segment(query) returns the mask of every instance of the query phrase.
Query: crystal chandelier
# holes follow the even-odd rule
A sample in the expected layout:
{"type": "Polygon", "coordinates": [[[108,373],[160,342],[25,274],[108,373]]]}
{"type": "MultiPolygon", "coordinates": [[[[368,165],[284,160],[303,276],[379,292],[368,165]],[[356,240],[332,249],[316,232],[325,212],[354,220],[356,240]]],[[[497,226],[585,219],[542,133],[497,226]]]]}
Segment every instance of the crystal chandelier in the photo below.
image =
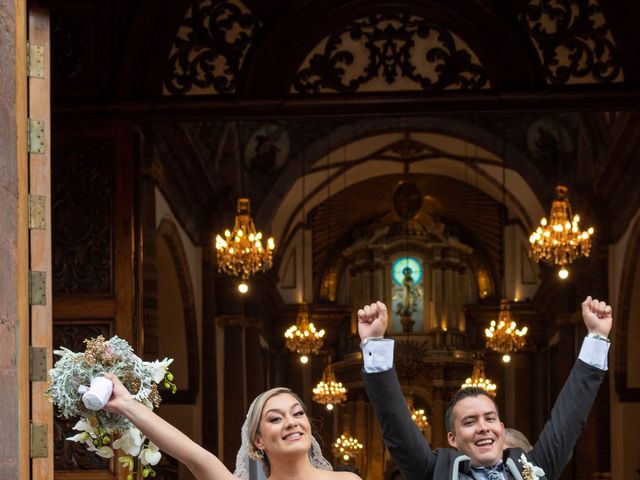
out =
{"type": "Polygon", "coordinates": [[[428,426],[428,420],[424,409],[421,408],[419,409],[414,406],[413,398],[410,395],[407,400],[407,406],[411,415],[412,419],[417,426],[421,431],[425,431],[428,426]]]}
{"type": "Polygon", "coordinates": [[[356,438],[352,437],[347,434],[343,434],[335,440],[333,447],[334,453],[339,456],[345,461],[357,456],[363,448],[363,444],[359,442],[356,438]]]}
{"type": "Polygon", "coordinates": [[[482,360],[476,360],[473,367],[472,376],[466,379],[464,383],[461,386],[461,388],[478,387],[484,389],[490,396],[495,396],[497,388],[495,384],[491,380],[486,377],[484,370],[484,364],[482,360]]]}
{"type": "Polygon", "coordinates": [[[562,279],[566,279],[568,275],[567,265],[571,264],[575,259],[581,256],[588,257],[591,249],[591,237],[595,230],[591,227],[584,231],[580,230],[579,225],[580,219],[579,215],[573,215],[568,197],[568,187],[559,184],[556,188],[556,198],[552,203],[550,216],[548,222],[546,217],[542,218],[538,227],[530,236],[530,256],[537,262],[545,262],[554,264],[560,267],[558,274],[562,279]]]}
{"type": "Polygon", "coordinates": [[[318,331],[313,324],[309,320],[308,308],[305,302],[300,307],[295,325],[290,326],[284,334],[286,347],[293,352],[300,354],[300,361],[305,365],[308,361],[308,355],[312,353],[317,354],[323,344],[323,338],[325,333],[324,328],[318,331]]]}
{"type": "Polygon", "coordinates": [[[332,410],[334,406],[343,402],[346,400],[347,389],[343,385],[341,382],[337,382],[333,368],[331,363],[329,362],[325,368],[321,380],[313,390],[313,401],[326,405],[327,410],[332,410]]]}
{"type": "MultiPolygon", "coordinates": [[[[267,271],[272,265],[272,254],[275,247],[273,238],[268,238],[264,246],[262,242],[263,234],[257,231],[250,213],[250,202],[248,198],[239,198],[237,204],[237,213],[233,230],[226,229],[223,236],[217,235],[215,241],[217,256],[218,271],[234,276],[239,277],[244,281],[259,271],[267,271]]],[[[240,288],[241,292],[245,293],[247,289],[240,288]]],[[[247,286],[243,281],[242,285],[247,286]]]]}
{"type": "Polygon", "coordinates": [[[504,298],[501,302],[498,321],[492,320],[489,328],[485,329],[486,343],[486,347],[503,355],[502,361],[507,364],[511,359],[510,354],[523,348],[526,342],[525,337],[528,331],[526,326],[519,330],[517,328],[517,324],[512,318],[508,301],[504,298]]]}

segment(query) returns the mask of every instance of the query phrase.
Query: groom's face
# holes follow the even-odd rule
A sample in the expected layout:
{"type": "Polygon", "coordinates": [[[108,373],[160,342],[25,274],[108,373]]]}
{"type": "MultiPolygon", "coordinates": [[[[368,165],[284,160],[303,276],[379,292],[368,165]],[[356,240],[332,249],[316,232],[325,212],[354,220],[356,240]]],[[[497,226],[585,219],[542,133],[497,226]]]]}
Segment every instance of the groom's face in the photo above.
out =
{"type": "Polygon", "coordinates": [[[474,397],[467,397],[457,402],[453,409],[454,417],[454,431],[448,433],[448,440],[450,445],[470,457],[472,466],[485,467],[496,465],[503,455],[505,431],[504,426],[500,419],[493,401],[485,395],[479,395],[474,397]]]}

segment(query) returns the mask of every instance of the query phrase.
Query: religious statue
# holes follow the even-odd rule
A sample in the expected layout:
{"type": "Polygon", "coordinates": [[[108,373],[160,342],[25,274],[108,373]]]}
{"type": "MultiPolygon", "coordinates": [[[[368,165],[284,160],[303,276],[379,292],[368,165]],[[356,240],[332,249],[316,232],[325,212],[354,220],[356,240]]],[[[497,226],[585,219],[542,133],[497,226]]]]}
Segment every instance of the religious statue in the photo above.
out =
{"type": "Polygon", "coordinates": [[[396,312],[400,317],[404,332],[412,332],[414,321],[411,317],[416,310],[417,302],[421,296],[421,292],[415,285],[412,275],[413,271],[410,267],[405,267],[402,272],[404,276],[402,283],[402,302],[397,303],[396,312]]]}

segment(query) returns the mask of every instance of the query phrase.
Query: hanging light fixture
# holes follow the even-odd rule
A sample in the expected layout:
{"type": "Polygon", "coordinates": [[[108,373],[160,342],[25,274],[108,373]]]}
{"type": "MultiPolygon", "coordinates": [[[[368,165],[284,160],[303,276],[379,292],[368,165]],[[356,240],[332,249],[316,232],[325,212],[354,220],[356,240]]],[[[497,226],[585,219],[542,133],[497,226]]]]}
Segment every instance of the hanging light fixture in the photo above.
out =
{"type": "Polygon", "coordinates": [[[363,444],[358,441],[355,437],[352,437],[348,434],[343,434],[335,440],[333,447],[334,453],[339,456],[345,461],[349,461],[351,458],[355,458],[363,449],[363,444]]]}
{"type": "Polygon", "coordinates": [[[421,408],[419,409],[414,406],[413,396],[409,396],[406,402],[413,421],[416,425],[421,431],[425,431],[429,425],[425,410],[421,408]]]}
{"type": "Polygon", "coordinates": [[[325,367],[321,381],[313,389],[313,401],[326,405],[327,410],[333,410],[334,406],[343,402],[346,401],[347,390],[342,383],[337,381],[335,375],[330,359],[326,367],[325,367]]]}
{"type": "Polygon", "coordinates": [[[323,344],[323,338],[325,333],[324,329],[318,330],[315,327],[309,320],[308,308],[305,300],[306,282],[306,230],[304,226],[306,219],[306,207],[305,184],[306,175],[305,166],[305,161],[302,165],[302,300],[295,325],[288,328],[285,333],[285,344],[288,349],[300,355],[299,359],[302,364],[308,363],[308,355],[318,353],[323,344]]]}
{"type": "Polygon", "coordinates": [[[268,238],[263,246],[263,232],[257,231],[250,213],[250,202],[248,198],[239,198],[237,204],[237,212],[233,229],[226,229],[223,235],[216,235],[215,242],[218,270],[220,272],[239,277],[243,280],[239,287],[240,293],[245,293],[248,289],[245,281],[259,271],[267,271],[272,265],[272,256],[275,245],[272,237],[268,238]]]}
{"type": "MultiPolygon", "coordinates": [[[[503,250],[501,266],[502,266],[502,299],[500,303],[500,308],[497,321],[491,320],[489,327],[485,329],[486,347],[502,354],[502,361],[506,363],[510,362],[511,358],[510,354],[523,348],[525,344],[525,338],[528,328],[517,329],[517,325],[511,315],[509,302],[506,298],[507,294],[506,286],[507,282],[506,275],[506,263],[505,254],[503,250]]],[[[502,180],[502,210],[503,214],[502,218],[503,232],[508,221],[508,210],[506,202],[506,150],[504,142],[503,145],[502,180]]],[[[507,242],[503,238],[503,244],[507,242]]]]}
{"type": "Polygon", "coordinates": [[[552,203],[549,221],[546,217],[542,218],[538,227],[530,236],[530,256],[537,262],[546,262],[560,266],[558,274],[561,279],[566,279],[568,275],[567,266],[576,259],[582,256],[588,257],[591,249],[591,237],[594,233],[593,226],[582,232],[579,227],[580,215],[573,215],[568,195],[568,187],[559,184],[556,188],[556,198],[552,203]]]}
{"type": "Polygon", "coordinates": [[[502,361],[507,364],[511,359],[510,354],[523,348],[526,341],[525,337],[528,331],[526,326],[521,329],[517,329],[517,324],[513,319],[511,315],[509,303],[506,299],[502,299],[500,307],[500,311],[498,317],[498,321],[492,320],[489,327],[485,329],[486,343],[486,347],[503,355],[502,361]]]}
{"type": "Polygon", "coordinates": [[[484,362],[481,360],[475,360],[474,365],[471,377],[467,378],[460,388],[478,387],[484,389],[489,395],[494,396],[496,395],[497,386],[491,380],[486,377],[484,369],[484,362]]]}
{"type": "Polygon", "coordinates": [[[285,343],[287,348],[293,352],[300,354],[300,362],[304,364],[308,363],[308,354],[317,354],[322,346],[325,333],[324,328],[318,331],[314,325],[309,320],[308,308],[305,302],[300,307],[295,325],[288,328],[285,333],[285,343]]]}

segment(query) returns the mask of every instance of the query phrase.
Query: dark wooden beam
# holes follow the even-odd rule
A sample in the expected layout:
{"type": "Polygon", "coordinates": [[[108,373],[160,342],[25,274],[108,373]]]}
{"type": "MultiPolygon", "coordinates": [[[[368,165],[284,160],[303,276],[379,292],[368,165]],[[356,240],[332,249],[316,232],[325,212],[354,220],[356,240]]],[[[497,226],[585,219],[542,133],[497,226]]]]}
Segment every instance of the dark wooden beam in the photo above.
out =
{"type": "Polygon", "coordinates": [[[453,113],[503,113],[526,112],[640,110],[640,87],[583,87],[544,91],[508,92],[493,91],[469,93],[465,92],[419,93],[394,94],[291,96],[284,98],[226,98],[193,96],[187,97],[164,97],[148,101],[70,104],[54,106],[55,120],[90,119],[114,119],[136,121],[186,120],[209,119],[264,119],[285,118],[383,116],[396,115],[408,116],[453,113]]]}

